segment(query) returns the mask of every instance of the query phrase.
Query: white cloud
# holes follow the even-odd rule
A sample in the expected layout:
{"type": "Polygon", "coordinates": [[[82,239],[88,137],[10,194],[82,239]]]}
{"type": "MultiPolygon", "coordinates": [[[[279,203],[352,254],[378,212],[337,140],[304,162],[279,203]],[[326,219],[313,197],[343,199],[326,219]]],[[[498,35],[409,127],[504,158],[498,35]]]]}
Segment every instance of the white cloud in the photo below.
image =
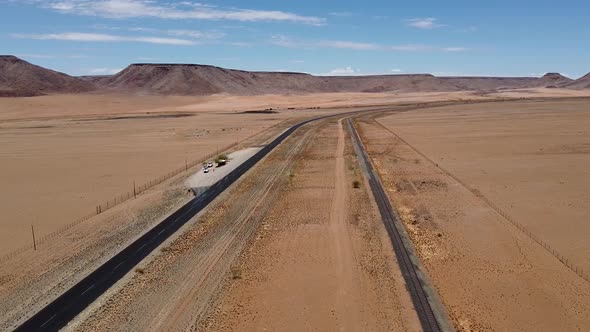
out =
{"type": "Polygon", "coordinates": [[[464,47],[445,47],[441,49],[442,51],[451,52],[463,52],[468,50],[464,47]]]}
{"type": "Polygon", "coordinates": [[[168,2],[160,3],[150,0],[49,0],[42,3],[42,6],[62,13],[113,18],[126,18],[149,17],[163,19],[188,20],[228,20],[249,22],[264,21],[281,21],[314,25],[325,25],[325,19],[311,16],[304,16],[282,11],[230,8],[226,9],[199,3],[186,2],[168,2]]]}
{"type": "Polygon", "coordinates": [[[364,51],[394,51],[407,52],[430,51],[459,52],[467,51],[470,49],[463,47],[437,47],[433,46],[416,44],[402,45],[387,45],[371,43],[344,41],[334,41],[328,40],[310,41],[293,39],[283,35],[276,35],[272,37],[270,42],[275,45],[288,48],[302,48],[306,49],[325,48],[346,49],[364,51]]]}
{"type": "Polygon", "coordinates": [[[328,13],[328,15],[336,17],[350,17],[355,16],[355,13],[351,12],[347,12],[343,11],[344,12],[334,12],[328,13]]]}
{"type": "MultiPolygon", "coordinates": [[[[181,29],[175,29],[165,30],[152,28],[142,27],[131,27],[124,30],[135,32],[141,32],[158,34],[162,34],[172,36],[179,36],[197,39],[220,39],[226,36],[226,34],[222,32],[216,31],[204,31],[181,29]]],[[[111,27],[103,25],[95,25],[91,27],[96,29],[117,30],[122,30],[118,27],[111,27]]]]}
{"type": "Polygon", "coordinates": [[[19,57],[20,58],[27,58],[38,59],[42,59],[55,58],[55,56],[54,55],[40,54],[16,54],[15,56],[19,57]]]}
{"type": "Polygon", "coordinates": [[[135,42],[156,44],[175,45],[195,45],[198,43],[190,40],[171,38],[149,37],[143,37],[141,36],[137,37],[90,33],[70,32],[65,33],[49,34],[11,34],[13,38],[33,39],[42,40],[57,40],[68,41],[91,42],[135,42]]]}
{"type": "Polygon", "coordinates": [[[348,76],[357,75],[361,72],[359,70],[353,69],[353,68],[349,66],[350,67],[341,68],[337,68],[321,75],[330,76],[348,76]]]}
{"type": "Polygon", "coordinates": [[[469,26],[469,27],[457,30],[460,32],[474,32],[478,31],[478,27],[474,26],[469,26]]]}
{"type": "Polygon", "coordinates": [[[220,39],[224,37],[226,33],[218,32],[207,32],[192,30],[167,30],[167,33],[172,36],[180,36],[198,39],[220,39]]]}
{"type": "Polygon", "coordinates": [[[290,48],[334,48],[341,49],[364,50],[375,50],[380,48],[379,45],[374,44],[370,43],[364,43],[345,41],[332,41],[328,40],[318,41],[311,41],[295,40],[283,35],[276,35],[271,38],[271,43],[275,45],[290,48]]]}
{"type": "Polygon", "coordinates": [[[137,60],[142,61],[157,61],[161,60],[159,58],[151,57],[138,57],[137,60]]]}
{"type": "Polygon", "coordinates": [[[415,19],[411,19],[405,20],[405,21],[408,26],[420,29],[433,29],[443,27],[446,25],[436,23],[438,22],[436,18],[413,18],[415,19]]]}
{"type": "Polygon", "coordinates": [[[399,69],[392,69],[391,72],[396,73],[400,73],[405,72],[403,70],[399,69]]]}
{"type": "Polygon", "coordinates": [[[101,68],[100,68],[89,69],[89,73],[93,75],[113,75],[121,71],[122,69],[101,68]]]}

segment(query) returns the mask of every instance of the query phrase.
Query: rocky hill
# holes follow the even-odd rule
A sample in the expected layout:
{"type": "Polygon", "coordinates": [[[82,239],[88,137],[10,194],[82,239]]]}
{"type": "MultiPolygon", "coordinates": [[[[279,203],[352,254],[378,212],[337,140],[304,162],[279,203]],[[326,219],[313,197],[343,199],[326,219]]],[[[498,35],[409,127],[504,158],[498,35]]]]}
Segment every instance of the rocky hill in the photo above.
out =
{"type": "Polygon", "coordinates": [[[276,94],[297,94],[331,92],[381,92],[390,91],[411,92],[434,91],[458,91],[457,87],[431,75],[392,75],[358,76],[343,77],[339,76],[315,76],[302,73],[280,72],[255,72],[227,69],[205,65],[175,64],[134,64],[108,79],[98,82],[103,89],[138,93],[192,95],[206,95],[220,93],[243,95],[276,94]]]}
{"type": "Polygon", "coordinates": [[[541,78],[531,77],[438,77],[428,74],[353,76],[315,76],[301,73],[281,72],[253,72],[221,68],[207,65],[179,64],[133,64],[121,72],[109,78],[95,81],[104,89],[122,92],[170,95],[207,95],[221,93],[240,95],[320,93],[337,92],[440,92],[463,91],[487,91],[505,89],[544,87],[554,87],[569,83],[571,80],[559,74],[548,74],[541,78]]]}
{"type": "Polygon", "coordinates": [[[89,91],[95,89],[92,83],[58,72],[34,65],[28,62],[13,56],[0,56],[0,97],[15,97],[36,96],[51,93],[76,93],[89,91]]]}
{"type": "Polygon", "coordinates": [[[122,93],[164,95],[191,95],[200,96],[216,94],[245,95],[280,94],[332,93],[341,92],[441,92],[464,91],[491,91],[503,89],[546,87],[565,87],[575,89],[590,88],[590,74],[576,81],[555,73],[547,74],[541,78],[525,77],[437,77],[427,74],[355,76],[315,76],[303,73],[281,72],[255,72],[222,68],[208,65],[184,64],[133,64],[115,75],[109,76],[93,76],[73,77],[34,65],[13,56],[0,56],[0,96],[33,96],[51,93],[77,93],[95,90],[122,93]]]}
{"type": "Polygon", "coordinates": [[[570,89],[575,89],[579,90],[584,89],[590,89],[590,73],[589,73],[584,76],[574,81],[564,85],[562,87],[570,89]]]}
{"type": "Polygon", "coordinates": [[[573,80],[558,73],[547,73],[537,81],[536,86],[541,87],[548,87],[553,88],[560,87],[569,83],[573,82],[573,80]]]}

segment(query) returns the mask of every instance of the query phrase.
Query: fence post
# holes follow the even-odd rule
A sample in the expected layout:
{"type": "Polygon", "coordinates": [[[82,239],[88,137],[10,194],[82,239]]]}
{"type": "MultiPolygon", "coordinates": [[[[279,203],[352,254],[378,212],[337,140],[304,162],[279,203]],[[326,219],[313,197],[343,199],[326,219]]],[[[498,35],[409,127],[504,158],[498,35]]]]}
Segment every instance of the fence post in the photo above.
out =
{"type": "Polygon", "coordinates": [[[136,183],[134,179],[133,184],[133,188],[134,198],[136,199],[137,194],[136,191],[136,183]]]}
{"type": "Polygon", "coordinates": [[[37,250],[36,243],[35,235],[34,230],[34,225],[31,225],[32,236],[34,249],[35,251],[37,250]]]}

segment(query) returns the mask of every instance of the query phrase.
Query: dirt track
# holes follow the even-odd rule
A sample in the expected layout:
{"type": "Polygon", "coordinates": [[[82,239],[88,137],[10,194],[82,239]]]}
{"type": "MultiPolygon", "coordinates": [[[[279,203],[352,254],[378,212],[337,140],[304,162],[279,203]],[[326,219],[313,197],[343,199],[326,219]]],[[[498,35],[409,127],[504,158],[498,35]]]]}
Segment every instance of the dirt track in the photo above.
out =
{"type": "Polygon", "coordinates": [[[295,166],[288,186],[282,191],[273,208],[263,220],[262,228],[254,243],[241,260],[242,278],[231,282],[213,316],[201,325],[208,331],[239,331],[262,330],[300,331],[309,329],[355,331],[419,330],[420,326],[398,270],[387,235],[363,185],[356,189],[352,188],[352,180],[363,180],[356,164],[349,139],[345,137],[341,122],[334,120],[322,126],[295,166]]]}
{"type": "Polygon", "coordinates": [[[230,190],[228,201],[221,201],[204,214],[195,218],[196,223],[188,226],[183,234],[162,249],[162,253],[156,253],[153,260],[144,264],[143,272],[132,277],[129,282],[118,289],[113,290],[104,302],[95,305],[75,327],[79,330],[98,329],[139,330],[173,330],[190,328],[202,320],[202,316],[210,306],[218,289],[228,276],[233,262],[243,249],[258,226],[258,221],[268,204],[269,198],[283,180],[286,169],[307,139],[307,136],[300,136],[273,153],[262,167],[258,167],[236,187],[230,190]]]}
{"type": "MultiPolygon", "coordinates": [[[[347,326],[369,330],[418,330],[419,326],[398,271],[389,241],[364,186],[353,190],[352,180],[361,180],[349,141],[337,122],[323,124],[311,138],[312,145],[302,145],[303,152],[277,182],[281,183],[259,207],[251,198],[260,196],[265,180],[274,175],[285,156],[270,159],[266,169],[233,191],[230,203],[221,203],[161,253],[155,261],[142,267],[127,286],[112,290],[118,297],[99,304],[78,328],[114,329],[148,329],[151,325],[171,329],[196,326],[214,331],[272,328],[279,330],[298,330],[314,327],[332,330],[347,326]],[[255,241],[236,264],[236,258],[258,225],[255,241]],[[218,304],[210,318],[204,317],[214,304],[218,304]],[[245,223],[247,231],[233,235],[245,223]],[[194,264],[207,260],[211,265],[194,264]],[[155,318],[147,323],[146,315],[155,318]]],[[[563,270],[519,232],[510,228],[478,197],[447,177],[380,125],[369,119],[361,123],[370,150],[424,262],[457,326],[464,330],[556,329],[575,330],[588,325],[587,309],[588,287],[563,270]]],[[[65,235],[66,246],[55,244],[54,251],[27,261],[28,266],[3,266],[0,293],[22,281],[27,288],[39,277],[45,281],[19,295],[33,302],[36,290],[57,286],[56,291],[68,285],[58,281],[70,266],[76,268],[69,278],[96,263],[124,241],[135,235],[184,198],[177,180],[172,187],[160,188],[148,194],[139,206],[126,206],[65,235]],[[101,241],[86,241],[89,233],[95,234],[101,241]],[[150,212],[139,209],[149,205],[156,205],[150,212]],[[66,256],[68,250],[77,250],[75,257],[66,256]],[[40,259],[50,265],[34,266],[40,259]],[[29,272],[35,273],[21,280],[29,272]]],[[[0,305],[19,310],[20,297],[3,298],[0,305]]],[[[263,141],[272,135],[267,132],[257,138],[263,141]]]]}

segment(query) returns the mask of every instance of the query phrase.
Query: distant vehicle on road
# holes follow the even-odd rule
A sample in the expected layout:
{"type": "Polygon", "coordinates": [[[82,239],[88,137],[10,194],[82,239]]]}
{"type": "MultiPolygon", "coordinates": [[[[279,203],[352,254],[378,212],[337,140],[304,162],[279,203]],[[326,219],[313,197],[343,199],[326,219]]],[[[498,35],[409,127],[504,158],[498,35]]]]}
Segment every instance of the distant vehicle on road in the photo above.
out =
{"type": "Polygon", "coordinates": [[[214,166],[213,162],[209,161],[207,164],[207,167],[213,167],[214,166]]]}
{"type": "Polygon", "coordinates": [[[208,168],[204,168],[203,172],[205,173],[209,173],[209,169],[208,168]]]}

